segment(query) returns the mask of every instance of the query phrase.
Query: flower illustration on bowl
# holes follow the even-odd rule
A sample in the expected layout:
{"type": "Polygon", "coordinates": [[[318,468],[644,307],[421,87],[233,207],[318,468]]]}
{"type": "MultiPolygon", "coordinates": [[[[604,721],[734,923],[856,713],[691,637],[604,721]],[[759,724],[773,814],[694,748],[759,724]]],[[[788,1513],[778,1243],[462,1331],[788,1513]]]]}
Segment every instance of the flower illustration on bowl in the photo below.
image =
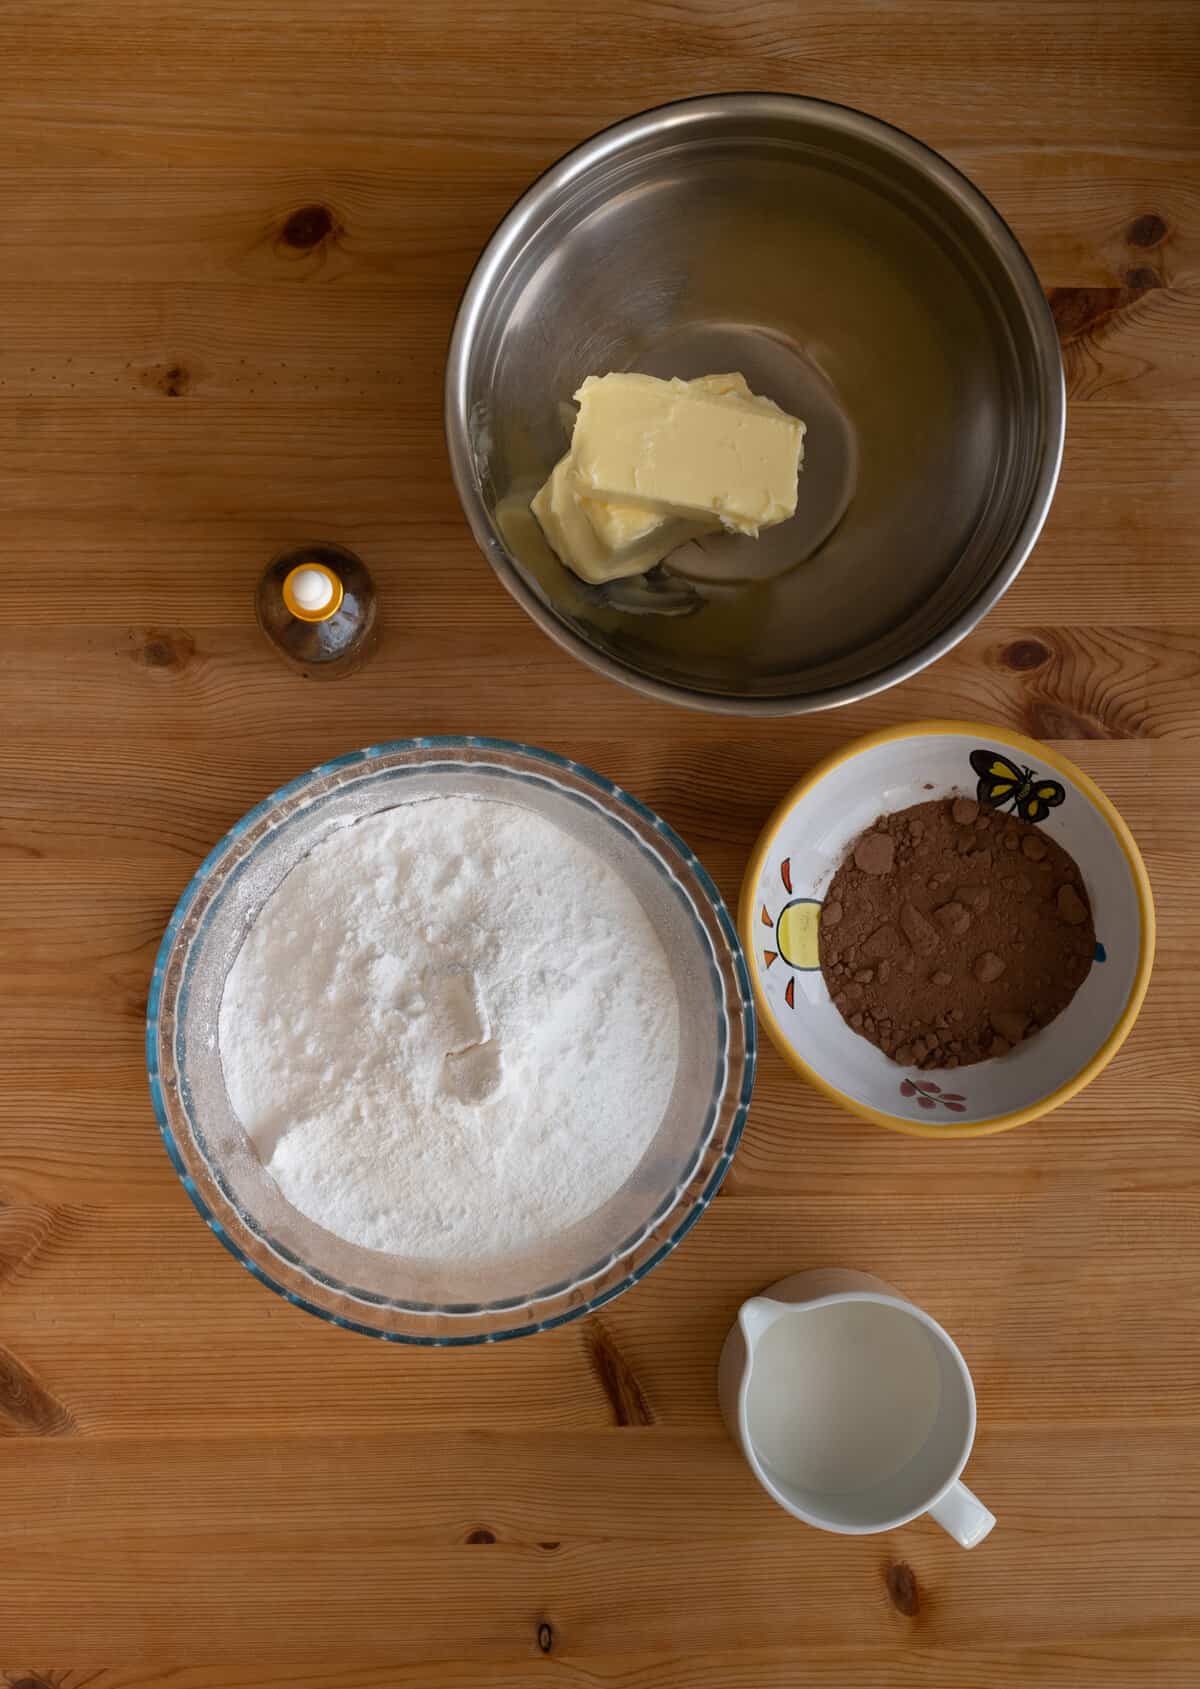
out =
{"type": "Polygon", "coordinates": [[[926,1110],[935,1110],[939,1104],[952,1113],[964,1113],[966,1106],[966,1097],[960,1093],[943,1092],[938,1085],[929,1081],[919,1081],[904,1079],[899,1088],[901,1095],[906,1098],[915,1097],[920,1107],[926,1110]]]}

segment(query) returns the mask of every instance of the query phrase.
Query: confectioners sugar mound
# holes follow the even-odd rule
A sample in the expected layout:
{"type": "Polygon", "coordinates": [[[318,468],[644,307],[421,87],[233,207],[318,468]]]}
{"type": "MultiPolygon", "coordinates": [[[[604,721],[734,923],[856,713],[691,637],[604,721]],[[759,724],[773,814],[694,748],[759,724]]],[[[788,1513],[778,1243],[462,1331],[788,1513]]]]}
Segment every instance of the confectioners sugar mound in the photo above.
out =
{"type": "Polygon", "coordinates": [[[541,816],[506,802],[449,795],[410,803],[365,818],[325,838],[290,872],[261,909],[226,980],[219,1018],[220,1051],[229,1100],[258,1154],[290,1204],[320,1226],[356,1245],[435,1260],[485,1259],[521,1249],[588,1216],[620,1189],[637,1167],[666,1110],[679,1060],[679,1009],[667,956],[639,902],[601,857],[541,816]]]}

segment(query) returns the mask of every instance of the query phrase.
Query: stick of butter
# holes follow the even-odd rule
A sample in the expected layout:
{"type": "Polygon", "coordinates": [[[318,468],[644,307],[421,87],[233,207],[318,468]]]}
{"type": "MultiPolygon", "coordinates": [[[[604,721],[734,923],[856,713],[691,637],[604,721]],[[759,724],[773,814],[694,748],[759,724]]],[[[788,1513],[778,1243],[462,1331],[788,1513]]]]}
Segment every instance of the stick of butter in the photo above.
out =
{"type": "Polygon", "coordinates": [[[597,584],[646,572],[677,546],[715,528],[715,522],[696,523],[621,504],[581,498],[570,454],[563,457],[532,501],[532,509],[550,546],[564,563],[588,583],[597,584]]]}
{"type": "Polygon", "coordinates": [[[587,378],[574,396],[581,407],[573,438],[571,458],[581,497],[611,501],[686,520],[715,522],[749,535],[794,515],[805,428],[771,401],[731,386],[722,391],[676,378],[666,381],[633,372],[587,378]]]}
{"type": "MultiPolygon", "coordinates": [[[[714,515],[693,522],[635,505],[584,495],[574,471],[573,454],[567,453],[530,504],[549,544],[564,563],[593,585],[645,572],[683,543],[719,529],[720,522],[714,515]]],[[[750,398],[750,389],[741,373],[704,376],[689,384],[717,395],[736,394],[750,398]]]]}
{"type": "MultiPolygon", "coordinates": [[[[716,531],[720,524],[714,516],[693,522],[637,506],[583,495],[574,471],[573,453],[566,454],[530,504],[552,549],[578,576],[594,584],[644,573],[677,547],[705,533],[716,531]]],[[[741,374],[736,374],[704,376],[691,384],[716,394],[737,393],[749,396],[750,390],[741,374]]]]}

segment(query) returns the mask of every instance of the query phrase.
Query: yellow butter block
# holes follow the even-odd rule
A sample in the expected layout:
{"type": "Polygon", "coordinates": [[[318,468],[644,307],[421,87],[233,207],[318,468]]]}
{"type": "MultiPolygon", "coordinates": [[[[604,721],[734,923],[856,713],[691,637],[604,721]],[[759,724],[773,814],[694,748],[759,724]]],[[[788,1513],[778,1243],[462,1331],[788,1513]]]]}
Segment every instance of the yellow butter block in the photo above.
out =
{"type": "Polygon", "coordinates": [[[585,581],[595,584],[644,573],[676,547],[704,532],[711,531],[715,523],[699,524],[627,507],[607,504],[593,515],[585,508],[590,502],[580,498],[570,454],[563,457],[533,500],[531,506],[547,540],[560,559],[585,581]]]}
{"type": "Polygon", "coordinates": [[[794,515],[805,425],[765,398],[749,393],[740,377],[715,378],[725,387],[626,373],[587,378],[575,395],[581,409],[572,440],[571,461],[581,497],[638,508],[692,522],[719,522],[728,528],[750,535],[794,515]]]}

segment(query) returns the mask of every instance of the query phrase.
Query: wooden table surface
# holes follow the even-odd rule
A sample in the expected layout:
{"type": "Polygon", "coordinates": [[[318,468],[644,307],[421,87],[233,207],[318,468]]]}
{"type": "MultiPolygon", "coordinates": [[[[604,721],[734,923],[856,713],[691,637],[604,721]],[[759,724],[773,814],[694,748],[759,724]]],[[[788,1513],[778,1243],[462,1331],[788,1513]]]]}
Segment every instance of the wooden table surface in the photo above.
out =
{"type": "Polygon", "coordinates": [[[1200,1649],[1199,803],[1200,11],[1187,0],[812,0],[576,0],[251,0],[249,5],[12,0],[0,6],[0,723],[0,1658],[22,1689],[605,1685],[636,1689],[1194,1685],[1200,1649]],[[209,847],[248,806],[289,777],[345,749],[408,734],[481,730],[570,752],[627,785],[682,831],[732,898],[751,842],[778,796],[818,757],[864,730],[934,712],[980,715],[1053,741],[1099,780],[1134,826],[1156,888],[1161,942],[1147,1005],[1125,1051],[1085,1094],[1036,1127],[955,1147],[908,1141],[843,1117],[765,1051],[749,1125],[725,1191],[682,1249],[597,1319],[482,1353],[397,1350],[323,1325],[256,1287],[199,1223],[163,1154],[146,1093],[142,1038],[151,959],[176,897],[209,847]],[[938,146],[994,199],[1032,255],[1060,321],[1072,400],[1064,474],[1045,536],[1008,597],[952,656],[884,697],[810,719],[744,723],[648,703],[574,664],[502,592],[472,543],[451,485],[439,423],[443,349],[471,261],[514,195],[561,151],[609,121],[665,98],[724,87],[799,90],[867,107],[938,146]],[[837,1539],[796,1525],[760,1493],[718,1422],[713,1375],[722,1336],[741,1298],[784,1272],[831,1261],[873,1270],[900,1286],[958,1335],[977,1376],[981,1429],[968,1477],[1001,1521],[986,1545],[965,1554],[928,1521],[876,1539],[837,1539]],[[316,536],[347,542],[377,573],[387,623],[382,651],[358,678],[320,689],[284,670],[254,627],[251,590],[271,554],[316,536]]]}

